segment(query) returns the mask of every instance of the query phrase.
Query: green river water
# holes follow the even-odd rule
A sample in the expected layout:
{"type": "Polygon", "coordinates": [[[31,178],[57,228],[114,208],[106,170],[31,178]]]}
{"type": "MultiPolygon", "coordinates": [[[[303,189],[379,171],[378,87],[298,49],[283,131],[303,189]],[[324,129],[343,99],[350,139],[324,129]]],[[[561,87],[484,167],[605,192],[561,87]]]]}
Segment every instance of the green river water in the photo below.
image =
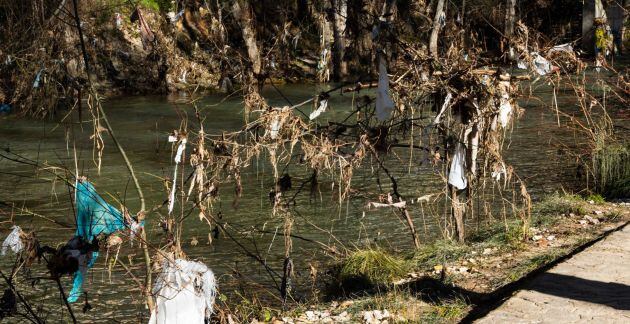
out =
{"type": "MultiPolygon", "coordinates": [[[[178,128],[182,119],[176,108],[190,115],[190,128],[196,127],[185,97],[150,97],[107,98],[104,105],[116,134],[138,173],[149,207],[160,204],[168,198],[161,178],[171,177],[173,168],[171,146],[167,141],[168,133],[178,128]]],[[[339,245],[331,234],[348,247],[370,244],[401,252],[410,249],[412,245],[404,223],[390,210],[367,211],[364,199],[354,198],[340,205],[332,198],[329,177],[323,176],[320,181],[322,195],[311,201],[308,191],[298,197],[294,234],[313,240],[339,245]]],[[[564,167],[558,155],[558,143],[575,144],[577,135],[557,127],[555,113],[536,100],[520,102],[526,113],[515,125],[505,144],[506,160],[525,181],[534,200],[571,184],[569,180],[576,170],[564,167]]],[[[73,235],[73,229],[60,226],[38,217],[19,214],[19,206],[53,219],[73,225],[74,219],[67,186],[60,181],[53,183],[50,174],[4,159],[0,159],[0,201],[15,205],[16,209],[2,208],[0,215],[2,239],[8,234],[12,221],[28,230],[37,228],[37,237],[44,244],[55,246],[66,242],[73,235]]],[[[233,185],[220,188],[223,198],[215,206],[215,212],[221,212],[222,220],[240,231],[234,234],[249,250],[259,252],[272,268],[281,274],[283,256],[282,219],[271,216],[268,193],[273,184],[270,167],[262,159],[243,174],[243,194],[238,209],[232,208],[233,185]],[[267,234],[258,233],[254,228],[267,230],[267,234]]],[[[208,246],[207,238],[211,228],[195,216],[186,218],[183,248],[190,258],[202,261],[215,271],[221,291],[228,296],[228,302],[240,300],[235,291],[253,292],[251,282],[256,282],[261,298],[270,298],[266,290],[273,290],[267,272],[230,239],[221,236],[208,246]],[[189,243],[194,236],[200,242],[195,247],[189,243]]],[[[104,252],[84,285],[93,309],[85,314],[81,312],[83,301],[73,307],[81,322],[146,322],[147,316],[138,288],[130,276],[119,267],[114,268],[110,278],[106,270],[104,252]]],[[[10,117],[0,117],[0,147],[36,161],[64,165],[74,171],[73,148],[66,143],[66,126],[59,124],[60,115],[53,120],[18,119],[10,117]]],[[[106,144],[100,176],[92,160],[91,123],[74,124],[80,173],[87,176],[106,200],[113,202],[112,196],[122,200],[133,212],[139,208],[139,203],[125,167],[107,133],[102,133],[106,144]]],[[[401,179],[400,187],[409,198],[441,191],[441,180],[427,163],[421,164],[424,156],[413,157],[410,168],[407,148],[398,150],[402,162],[392,172],[401,179]]],[[[243,121],[240,97],[224,101],[221,95],[207,95],[200,103],[206,117],[204,124],[206,134],[241,128],[243,121]]],[[[306,296],[310,290],[309,266],[322,267],[329,259],[316,244],[294,238],[293,257],[295,261],[296,299],[306,296]]],[[[23,292],[50,322],[67,321],[68,317],[60,318],[65,309],[53,282],[44,281],[32,286],[18,275],[17,279],[23,292]]],[[[441,235],[434,216],[421,214],[417,208],[412,213],[423,242],[429,242],[441,235]]],[[[324,120],[345,115],[351,108],[352,94],[334,94],[330,101],[331,109],[320,117],[324,120]]],[[[326,88],[310,85],[288,85],[279,87],[291,102],[299,102],[326,88]]],[[[362,170],[353,179],[353,187],[363,190],[378,191],[375,176],[370,170],[362,170]]],[[[141,250],[126,243],[119,257],[129,263],[128,255],[134,253],[132,271],[141,278],[143,272],[141,250]]],[[[149,214],[146,227],[151,242],[159,245],[162,231],[156,220],[167,211],[163,206],[156,214],[149,214]]],[[[272,105],[285,105],[287,101],[271,88],[266,88],[264,94],[272,105]]],[[[0,263],[0,271],[9,272],[14,261],[13,256],[5,256],[0,263]]],[[[299,169],[292,170],[294,188],[307,175],[299,169]]],[[[559,96],[559,104],[571,111],[572,100],[569,94],[559,96]]],[[[535,92],[548,103],[550,99],[550,88],[542,87],[535,92]]],[[[384,191],[390,190],[387,178],[381,175],[384,191]]],[[[44,264],[34,266],[34,272],[44,274],[44,264]]],[[[72,279],[65,278],[63,284],[69,291],[72,279]]],[[[475,228],[479,221],[469,220],[471,229],[475,228]]],[[[77,121],[77,115],[69,117],[77,121]]]]}

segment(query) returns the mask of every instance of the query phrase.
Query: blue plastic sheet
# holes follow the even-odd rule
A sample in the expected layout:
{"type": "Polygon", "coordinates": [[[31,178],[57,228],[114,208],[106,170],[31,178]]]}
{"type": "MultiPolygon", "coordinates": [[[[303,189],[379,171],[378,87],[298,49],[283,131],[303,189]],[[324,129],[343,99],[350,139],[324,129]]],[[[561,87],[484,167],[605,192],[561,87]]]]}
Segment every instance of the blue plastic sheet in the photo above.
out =
{"type": "MultiPolygon", "coordinates": [[[[111,205],[106,202],[96,191],[93,185],[87,181],[77,182],[76,194],[77,216],[77,228],[75,236],[79,237],[88,243],[92,243],[97,236],[101,235],[107,236],[115,232],[125,228],[125,221],[121,212],[111,205]]],[[[75,258],[79,261],[79,269],[74,274],[73,287],[67,299],[69,303],[76,302],[82,293],[82,285],[88,269],[93,266],[98,256],[98,252],[85,253],[79,250],[73,250],[75,258]]]]}

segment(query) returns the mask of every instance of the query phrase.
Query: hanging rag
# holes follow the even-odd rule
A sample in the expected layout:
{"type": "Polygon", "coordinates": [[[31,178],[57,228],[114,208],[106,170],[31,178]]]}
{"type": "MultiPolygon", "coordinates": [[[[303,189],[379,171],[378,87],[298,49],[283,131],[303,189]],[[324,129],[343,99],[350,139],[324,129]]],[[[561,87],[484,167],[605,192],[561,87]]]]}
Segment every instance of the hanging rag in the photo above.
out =
{"type": "Polygon", "coordinates": [[[7,236],[2,245],[2,249],[1,253],[3,256],[6,255],[8,248],[16,254],[20,253],[24,247],[24,243],[22,242],[21,235],[22,231],[20,227],[16,225],[14,225],[10,234],[7,236]]]}
{"type": "Polygon", "coordinates": [[[390,116],[393,110],[395,105],[393,101],[389,95],[389,78],[387,72],[387,63],[385,59],[384,54],[380,53],[379,56],[379,77],[377,93],[376,104],[376,116],[379,121],[383,121],[387,120],[390,116]]]}
{"type": "Polygon", "coordinates": [[[455,153],[451,162],[449,174],[448,179],[448,183],[452,185],[459,190],[465,189],[467,186],[467,181],[465,173],[465,163],[466,159],[465,152],[465,148],[462,143],[458,143],[455,153]]]}
{"type": "Polygon", "coordinates": [[[162,271],[156,280],[152,293],[156,298],[156,305],[151,314],[148,324],[168,324],[172,323],[203,324],[212,314],[217,291],[216,279],[213,273],[204,263],[177,259],[173,262],[165,260],[162,267],[162,271]]]}

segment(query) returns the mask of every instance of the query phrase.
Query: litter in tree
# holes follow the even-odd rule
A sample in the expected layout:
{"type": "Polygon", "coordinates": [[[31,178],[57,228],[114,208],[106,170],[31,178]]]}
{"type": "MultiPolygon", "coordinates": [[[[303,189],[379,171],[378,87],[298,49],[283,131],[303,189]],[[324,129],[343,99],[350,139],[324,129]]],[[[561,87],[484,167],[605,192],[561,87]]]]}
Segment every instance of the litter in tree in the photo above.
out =
{"type": "Polygon", "coordinates": [[[394,103],[389,94],[389,78],[387,72],[387,64],[383,54],[381,53],[379,56],[379,77],[377,94],[376,103],[376,115],[378,120],[383,121],[388,119],[392,112],[394,108],[394,103]]]}
{"type": "Polygon", "coordinates": [[[328,106],[328,100],[326,99],[322,99],[319,103],[319,104],[318,108],[309,115],[309,119],[312,120],[313,120],[318,117],[321,113],[325,112],[328,106]]]}
{"type": "Polygon", "coordinates": [[[466,158],[465,155],[465,149],[463,144],[458,143],[453,158],[451,162],[449,174],[448,179],[448,183],[452,185],[456,188],[460,190],[467,188],[467,183],[465,165],[466,158]]]}
{"type": "Polygon", "coordinates": [[[9,249],[17,254],[23,250],[24,246],[21,237],[22,231],[20,227],[16,225],[14,225],[10,234],[7,236],[2,245],[2,256],[6,255],[7,250],[9,249]]]}
{"type": "Polygon", "coordinates": [[[185,323],[190,324],[203,324],[212,314],[217,291],[216,279],[213,273],[204,263],[180,259],[174,261],[164,260],[162,267],[162,271],[156,280],[152,293],[156,296],[156,305],[151,314],[149,324],[185,323]]]}

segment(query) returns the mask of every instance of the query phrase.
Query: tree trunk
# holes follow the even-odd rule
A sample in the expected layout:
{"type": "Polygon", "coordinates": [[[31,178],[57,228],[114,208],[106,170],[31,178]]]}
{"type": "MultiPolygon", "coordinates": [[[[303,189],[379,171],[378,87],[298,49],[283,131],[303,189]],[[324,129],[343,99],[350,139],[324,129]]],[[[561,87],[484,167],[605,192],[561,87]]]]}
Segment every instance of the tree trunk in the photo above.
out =
{"type": "Polygon", "coordinates": [[[593,54],[594,50],[594,42],[593,21],[595,17],[595,0],[585,0],[583,4],[582,23],[582,48],[586,53],[593,54]]]}
{"type": "Polygon", "coordinates": [[[232,9],[235,17],[240,23],[247,51],[248,57],[250,59],[251,67],[254,77],[260,76],[262,69],[262,62],[259,49],[256,40],[256,32],[254,27],[254,23],[251,5],[250,5],[249,1],[239,0],[234,2],[232,9]]]}
{"type": "Polygon", "coordinates": [[[455,220],[456,226],[455,228],[459,243],[464,243],[465,239],[465,229],[464,214],[466,207],[465,203],[460,202],[457,191],[458,191],[456,187],[451,186],[451,194],[453,214],[455,220]]]}
{"type": "Polygon", "coordinates": [[[443,0],[438,0],[437,7],[435,13],[433,24],[433,28],[430,37],[429,47],[430,53],[434,58],[438,58],[438,38],[441,27],[442,19],[445,19],[444,5],[445,1],[443,0]]]}
{"type": "MultiPolygon", "coordinates": [[[[516,17],[515,10],[516,4],[516,0],[506,0],[506,16],[505,20],[504,33],[505,41],[509,43],[509,42],[512,37],[514,33],[514,29],[516,17]]],[[[508,50],[509,52],[508,57],[511,61],[515,60],[514,53],[510,46],[508,50]]]]}
{"type": "Polygon", "coordinates": [[[332,7],[334,11],[333,31],[334,41],[333,64],[333,77],[335,81],[343,80],[347,74],[347,63],[344,58],[346,44],[345,35],[347,11],[347,0],[331,0],[332,7]]]}

